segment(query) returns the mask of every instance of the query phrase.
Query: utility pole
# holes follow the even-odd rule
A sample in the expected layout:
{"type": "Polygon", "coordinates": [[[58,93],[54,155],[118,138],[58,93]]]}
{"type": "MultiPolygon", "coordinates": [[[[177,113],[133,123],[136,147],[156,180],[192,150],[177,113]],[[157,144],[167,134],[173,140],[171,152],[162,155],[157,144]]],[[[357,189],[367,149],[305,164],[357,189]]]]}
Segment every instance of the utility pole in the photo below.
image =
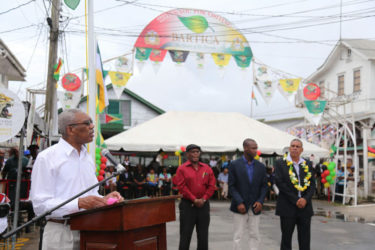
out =
{"type": "Polygon", "coordinates": [[[54,131],[55,117],[57,106],[56,81],[53,77],[54,70],[54,66],[57,62],[58,43],[59,31],[59,24],[60,10],[61,0],[53,0],[51,8],[51,18],[47,17],[47,22],[50,28],[49,45],[49,52],[48,67],[47,80],[44,118],[46,126],[46,134],[48,139],[48,145],[52,144],[51,143],[51,136],[54,131]]]}

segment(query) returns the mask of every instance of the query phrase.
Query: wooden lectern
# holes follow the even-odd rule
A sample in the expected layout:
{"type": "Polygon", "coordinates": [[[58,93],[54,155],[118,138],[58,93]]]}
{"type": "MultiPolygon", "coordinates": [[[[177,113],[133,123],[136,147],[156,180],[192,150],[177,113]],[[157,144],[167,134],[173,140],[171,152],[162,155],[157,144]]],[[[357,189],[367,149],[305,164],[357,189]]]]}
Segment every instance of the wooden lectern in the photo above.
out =
{"type": "Polygon", "coordinates": [[[167,249],[166,236],[166,222],[173,221],[176,219],[175,212],[175,199],[181,196],[163,196],[165,197],[129,200],[116,204],[95,209],[82,211],[69,215],[71,230],[80,230],[80,250],[104,250],[108,249],[129,250],[163,250],[167,249]]]}

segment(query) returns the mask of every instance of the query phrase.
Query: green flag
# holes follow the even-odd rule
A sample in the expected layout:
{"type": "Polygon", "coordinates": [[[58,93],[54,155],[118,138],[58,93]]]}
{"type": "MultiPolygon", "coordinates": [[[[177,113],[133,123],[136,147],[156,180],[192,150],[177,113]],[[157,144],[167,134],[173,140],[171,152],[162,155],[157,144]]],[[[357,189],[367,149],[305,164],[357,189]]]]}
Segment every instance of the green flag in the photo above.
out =
{"type": "Polygon", "coordinates": [[[324,109],[325,109],[326,103],[328,101],[315,100],[313,101],[304,101],[305,104],[307,109],[308,109],[309,113],[314,114],[319,114],[323,113],[324,109]]]}
{"type": "Polygon", "coordinates": [[[148,59],[151,53],[152,49],[150,48],[136,48],[136,53],[135,58],[141,61],[144,61],[148,59]]]}

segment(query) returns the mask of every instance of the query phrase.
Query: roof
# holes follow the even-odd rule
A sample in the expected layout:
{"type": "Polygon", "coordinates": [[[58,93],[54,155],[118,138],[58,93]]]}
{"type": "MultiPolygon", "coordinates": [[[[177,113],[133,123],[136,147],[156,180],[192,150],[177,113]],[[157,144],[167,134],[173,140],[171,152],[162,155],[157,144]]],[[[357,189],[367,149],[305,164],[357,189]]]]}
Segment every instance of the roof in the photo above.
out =
{"type": "Polygon", "coordinates": [[[25,81],[26,74],[25,73],[26,71],[17,59],[12,53],[10,50],[0,38],[0,73],[6,75],[9,81],[25,81]]]}
{"type": "MultiPolygon", "coordinates": [[[[242,151],[242,144],[244,139],[249,138],[256,140],[260,151],[265,154],[283,154],[284,149],[289,146],[291,140],[297,138],[292,135],[250,118],[239,113],[197,112],[170,111],[121,133],[107,139],[105,142],[110,150],[121,150],[143,152],[156,152],[161,149],[166,152],[173,152],[181,147],[193,143],[199,145],[204,152],[229,152],[242,151]]],[[[328,156],[329,151],[306,141],[303,141],[306,155],[312,154],[323,157],[328,156]]]]}
{"type": "MultiPolygon", "coordinates": [[[[142,103],[146,106],[158,113],[161,114],[165,113],[165,111],[151,103],[135,93],[130,90],[126,88],[122,92],[128,95],[142,103]]],[[[82,97],[80,103],[86,102],[87,100],[87,96],[83,96],[85,97],[82,97]]],[[[113,88],[112,84],[108,84],[107,86],[106,84],[107,90],[108,90],[113,88]]]]}
{"type": "Polygon", "coordinates": [[[349,48],[355,53],[366,60],[375,60],[375,40],[359,39],[343,39],[340,41],[338,41],[322,65],[313,73],[306,79],[309,81],[314,80],[314,78],[326,69],[329,64],[331,64],[336,55],[339,51],[339,48],[342,46],[349,48]]]}

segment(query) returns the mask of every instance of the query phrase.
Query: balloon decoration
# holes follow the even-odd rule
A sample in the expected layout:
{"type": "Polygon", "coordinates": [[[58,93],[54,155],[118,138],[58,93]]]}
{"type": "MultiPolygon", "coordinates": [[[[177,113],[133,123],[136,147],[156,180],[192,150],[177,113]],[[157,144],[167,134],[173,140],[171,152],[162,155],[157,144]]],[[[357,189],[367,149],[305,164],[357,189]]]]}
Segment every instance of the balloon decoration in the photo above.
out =
{"type": "Polygon", "coordinates": [[[105,171],[107,160],[107,158],[101,154],[101,148],[96,148],[95,154],[96,166],[96,174],[98,181],[100,181],[104,179],[105,171]]]}
{"type": "Polygon", "coordinates": [[[180,149],[174,152],[175,156],[178,156],[179,158],[179,165],[181,165],[181,154],[186,151],[186,148],[183,146],[181,146],[180,149]]]}
{"type": "Polygon", "coordinates": [[[324,185],[325,188],[329,188],[330,186],[330,185],[334,184],[336,175],[335,169],[336,167],[336,163],[334,162],[329,162],[331,163],[325,162],[322,164],[324,165],[328,168],[321,174],[321,181],[324,185]]]}
{"type": "Polygon", "coordinates": [[[254,158],[254,159],[259,160],[260,159],[261,151],[259,150],[257,150],[257,154],[254,158]]]}

